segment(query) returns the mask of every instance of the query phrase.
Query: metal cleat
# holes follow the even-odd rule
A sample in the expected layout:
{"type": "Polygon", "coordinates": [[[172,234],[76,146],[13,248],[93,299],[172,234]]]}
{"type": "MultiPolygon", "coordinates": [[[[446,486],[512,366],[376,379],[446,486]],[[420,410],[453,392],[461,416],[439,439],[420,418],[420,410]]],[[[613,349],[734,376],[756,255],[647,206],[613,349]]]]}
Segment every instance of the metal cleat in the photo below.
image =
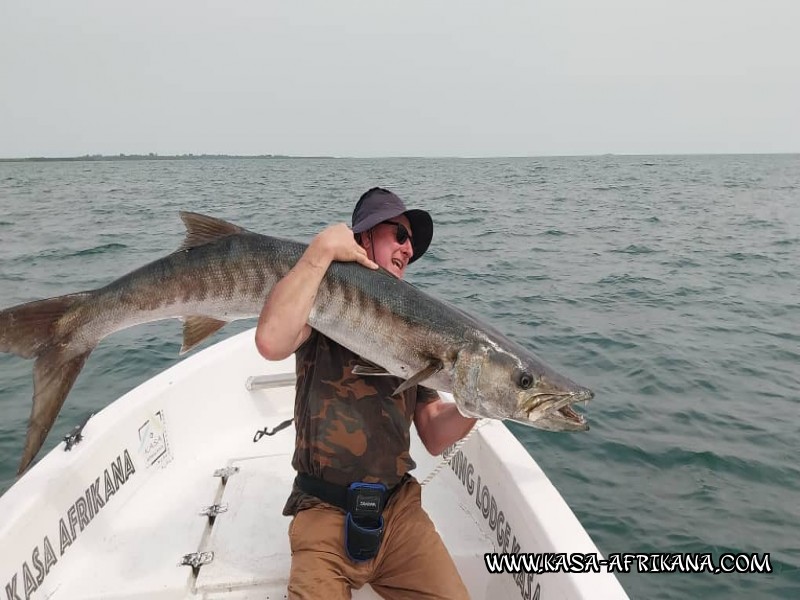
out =
{"type": "Polygon", "coordinates": [[[95,413],[91,413],[82,423],[74,427],[68,434],[64,436],[63,440],[65,443],[64,451],[71,451],[72,448],[83,440],[82,432],[89,420],[95,413]]]}

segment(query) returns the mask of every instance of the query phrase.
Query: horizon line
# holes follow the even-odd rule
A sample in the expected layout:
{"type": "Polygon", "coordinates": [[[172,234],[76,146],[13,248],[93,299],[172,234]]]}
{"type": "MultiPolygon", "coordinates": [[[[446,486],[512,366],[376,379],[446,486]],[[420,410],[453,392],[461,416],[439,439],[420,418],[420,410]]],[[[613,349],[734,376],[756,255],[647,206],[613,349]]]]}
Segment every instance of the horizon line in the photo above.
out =
{"type": "Polygon", "coordinates": [[[343,159],[358,160],[381,159],[513,159],[609,157],[614,156],[626,157],[687,156],[779,156],[800,154],[800,152],[695,152],[673,153],[623,153],[617,152],[582,154],[503,155],[482,156],[474,155],[394,155],[359,156],[341,155],[310,155],[206,153],[160,154],[151,152],[146,154],[87,154],[71,156],[38,156],[16,157],[0,157],[0,162],[32,162],[85,161],[164,160],[232,159],[251,159],[274,160],[299,159],[321,159],[332,160],[343,159]]]}

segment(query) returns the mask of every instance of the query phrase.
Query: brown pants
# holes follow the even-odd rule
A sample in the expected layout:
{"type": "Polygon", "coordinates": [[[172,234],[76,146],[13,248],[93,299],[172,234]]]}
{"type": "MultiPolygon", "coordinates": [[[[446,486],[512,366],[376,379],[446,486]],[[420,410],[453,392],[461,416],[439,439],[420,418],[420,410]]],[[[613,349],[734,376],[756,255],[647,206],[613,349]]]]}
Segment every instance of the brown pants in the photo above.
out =
{"type": "Polygon", "coordinates": [[[292,519],[289,530],[292,559],[287,597],[298,600],[345,599],[351,598],[351,589],[358,589],[369,582],[376,593],[388,600],[423,599],[435,600],[466,599],[469,595],[451,558],[432,522],[421,506],[421,487],[416,481],[410,480],[402,486],[384,512],[385,529],[382,543],[376,558],[363,562],[353,562],[348,558],[344,545],[344,514],[338,509],[325,505],[301,511],[292,519]]]}

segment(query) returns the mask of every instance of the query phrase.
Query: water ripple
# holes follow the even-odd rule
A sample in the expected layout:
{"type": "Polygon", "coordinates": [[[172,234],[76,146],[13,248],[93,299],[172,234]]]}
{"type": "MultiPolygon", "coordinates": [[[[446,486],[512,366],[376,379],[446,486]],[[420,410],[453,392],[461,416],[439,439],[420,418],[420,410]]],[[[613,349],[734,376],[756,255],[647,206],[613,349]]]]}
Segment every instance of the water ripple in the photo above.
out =
{"type": "MultiPolygon", "coordinates": [[[[800,161],[796,155],[498,159],[361,159],[134,161],[98,163],[0,163],[0,306],[97,287],[178,247],[184,236],[177,209],[215,214],[259,232],[306,241],[328,223],[349,219],[354,200],[373,184],[391,187],[412,205],[432,212],[437,230],[428,254],[409,269],[409,281],[487,320],[562,372],[597,392],[586,410],[592,430],[572,435],[551,433],[513,424],[509,426],[550,477],[603,552],[771,551],[776,574],[744,576],[626,574],[620,580],[633,598],[790,598],[800,586],[797,405],[800,394],[800,294],[796,246],[800,245],[800,205],[797,201],[800,161]]],[[[180,326],[174,322],[145,325],[109,337],[91,356],[48,440],[47,449],[83,417],[179,359],[180,326]]],[[[11,485],[30,410],[30,362],[0,354],[0,492],[11,485]]],[[[253,323],[225,327],[225,336],[253,323]]]]}

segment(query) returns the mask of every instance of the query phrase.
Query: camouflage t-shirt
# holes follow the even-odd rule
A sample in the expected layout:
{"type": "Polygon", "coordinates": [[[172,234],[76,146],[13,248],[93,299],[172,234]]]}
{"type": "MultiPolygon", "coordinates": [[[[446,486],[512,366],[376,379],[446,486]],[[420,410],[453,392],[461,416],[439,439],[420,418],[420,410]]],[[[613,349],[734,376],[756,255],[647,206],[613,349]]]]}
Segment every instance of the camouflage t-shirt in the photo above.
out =
{"type": "MultiPolygon", "coordinates": [[[[405,474],[416,466],[409,453],[411,425],[417,402],[425,403],[438,399],[435,390],[415,385],[397,396],[391,394],[404,380],[388,376],[362,376],[352,374],[353,365],[365,363],[355,354],[313,329],[310,338],[296,350],[296,372],[297,376],[295,410],[296,444],[292,464],[296,471],[312,475],[338,485],[346,486],[355,481],[380,482],[390,487],[401,481],[405,474]]],[[[282,514],[290,515],[320,503],[319,499],[301,492],[295,485],[282,514]]]]}

